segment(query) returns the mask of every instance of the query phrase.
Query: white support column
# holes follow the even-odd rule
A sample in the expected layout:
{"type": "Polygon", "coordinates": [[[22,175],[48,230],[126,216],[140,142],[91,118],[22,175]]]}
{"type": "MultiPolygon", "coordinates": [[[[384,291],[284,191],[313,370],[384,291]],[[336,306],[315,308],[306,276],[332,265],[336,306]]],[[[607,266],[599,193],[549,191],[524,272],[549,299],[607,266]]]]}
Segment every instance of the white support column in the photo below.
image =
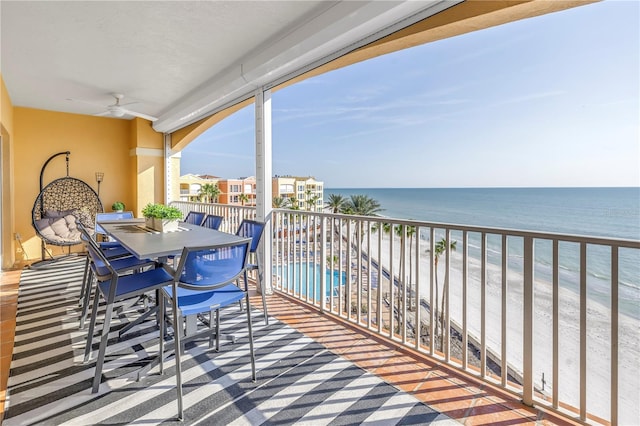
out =
{"type": "Polygon", "coordinates": [[[266,224],[262,238],[262,250],[257,254],[261,257],[260,262],[263,266],[263,278],[264,288],[267,294],[272,293],[272,241],[273,237],[271,217],[272,205],[272,126],[271,91],[260,88],[255,93],[255,121],[256,143],[256,210],[257,220],[266,222],[266,224]]]}
{"type": "Polygon", "coordinates": [[[171,147],[171,134],[165,133],[164,136],[164,150],[165,178],[164,185],[165,203],[169,204],[168,203],[173,200],[171,199],[172,195],[171,193],[172,171],[171,158],[172,154],[171,147]]]}

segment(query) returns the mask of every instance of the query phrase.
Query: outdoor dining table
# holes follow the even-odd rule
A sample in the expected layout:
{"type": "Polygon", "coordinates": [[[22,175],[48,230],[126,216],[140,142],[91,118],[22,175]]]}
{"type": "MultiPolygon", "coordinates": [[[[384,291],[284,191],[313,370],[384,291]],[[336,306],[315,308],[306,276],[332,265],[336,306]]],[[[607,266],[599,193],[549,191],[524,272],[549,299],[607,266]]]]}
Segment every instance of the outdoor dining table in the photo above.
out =
{"type": "MultiPolygon", "coordinates": [[[[204,227],[183,222],[179,223],[178,230],[169,232],[160,232],[146,227],[144,218],[99,221],[98,223],[110,237],[117,241],[135,256],[141,259],[154,259],[173,273],[173,269],[167,264],[167,259],[171,256],[176,256],[181,254],[184,247],[193,247],[239,243],[247,238],[204,227]]],[[[185,331],[188,336],[197,329],[196,318],[193,316],[185,318],[185,331]]],[[[143,316],[126,327],[128,329],[158,310],[154,308],[148,311],[143,316]]]]}
{"type": "Polygon", "coordinates": [[[179,255],[185,247],[194,247],[218,244],[232,244],[243,240],[246,238],[184,222],[180,223],[177,231],[167,232],[161,232],[147,228],[143,218],[107,221],[98,221],[100,225],[108,235],[118,242],[138,258],[148,258],[155,259],[164,264],[169,256],[179,255]]]}

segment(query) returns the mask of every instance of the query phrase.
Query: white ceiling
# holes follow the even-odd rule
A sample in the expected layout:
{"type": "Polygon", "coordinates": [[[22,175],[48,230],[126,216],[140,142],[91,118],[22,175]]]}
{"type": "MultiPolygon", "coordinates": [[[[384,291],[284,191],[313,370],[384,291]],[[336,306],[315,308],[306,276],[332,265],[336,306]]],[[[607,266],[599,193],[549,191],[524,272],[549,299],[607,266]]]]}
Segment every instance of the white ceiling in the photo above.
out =
{"type": "Polygon", "coordinates": [[[2,1],[0,5],[1,33],[0,67],[9,95],[15,106],[83,114],[99,114],[115,101],[111,93],[125,94],[123,103],[136,102],[126,108],[160,118],[153,123],[156,130],[168,133],[249,96],[259,87],[268,87],[453,5],[460,0],[392,1],[70,1],[2,1]]]}

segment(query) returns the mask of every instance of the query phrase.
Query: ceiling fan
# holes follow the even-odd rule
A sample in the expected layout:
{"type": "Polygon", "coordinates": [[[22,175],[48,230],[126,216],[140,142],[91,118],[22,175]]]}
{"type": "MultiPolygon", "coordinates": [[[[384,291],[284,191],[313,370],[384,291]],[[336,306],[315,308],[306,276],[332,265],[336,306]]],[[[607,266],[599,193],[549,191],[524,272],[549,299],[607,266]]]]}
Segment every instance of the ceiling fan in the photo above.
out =
{"type": "Polygon", "coordinates": [[[78,101],[86,103],[92,105],[101,107],[106,108],[106,111],[94,115],[101,116],[123,117],[126,115],[138,117],[151,121],[155,121],[158,119],[152,116],[125,108],[126,106],[134,104],[139,102],[133,102],[125,104],[120,103],[124,97],[124,95],[119,93],[113,93],[111,94],[115,99],[115,103],[110,105],[105,106],[94,103],[81,100],[73,99],[69,98],[68,100],[73,101],[78,101]]]}

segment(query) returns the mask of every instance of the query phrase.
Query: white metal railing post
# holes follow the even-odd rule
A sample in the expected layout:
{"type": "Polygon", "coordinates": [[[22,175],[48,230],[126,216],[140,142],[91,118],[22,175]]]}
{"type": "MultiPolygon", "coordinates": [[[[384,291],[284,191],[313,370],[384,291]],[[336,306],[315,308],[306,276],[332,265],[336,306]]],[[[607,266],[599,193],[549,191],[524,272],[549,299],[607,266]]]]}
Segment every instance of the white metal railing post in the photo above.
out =
{"type": "Polygon", "coordinates": [[[435,335],[437,332],[437,323],[436,325],[437,317],[436,313],[437,305],[437,299],[434,304],[434,297],[437,297],[437,290],[435,284],[435,279],[437,272],[435,265],[435,231],[433,227],[430,227],[429,239],[430,249],[429,247],[430,273],[430,294],[429,305],[430,309],[429,340],[429,351],[430,355],[434,355],[435,335]]]}
{"type": "Polygon", "coordinates": [[[378,322],[377,327],[378,333],[382,335],[383,327],[383,323],[384,319],[382,314],[383,312],[382,306],[383,304],[383,293],[382,288],[383,280],[382,251],[382,238],[384,223],[380,222],[378,224],[378,243],[377,258],[378,260],[377,265],[378,287],[377,297],[377,310],[376,317],[378,322]]]}
{"type": "Polygon", "coordinates": [[[347,319],[351,319],[351,286],[352,282],[351,277],[351,267],[352,255],[351,257],[352,249],[353,239],[352,228],[353,222],[350,218],[347,222],[347,226],[346,261],[345,269],[346,271],[346,284],[345,289],[344,312],[347,319]]]}
{"type": "Polygon", "coordinates": [[[487,234],[484,232],[481,233],[481,275],[480,279],[481,287],[480,314],[481,318],[480,333],[480,371],[481,377],[486,378],[486,372],[487,346],[486,339],[486,298],[487,276],[487,234]]]}
{"type": "Polygon", "coordinates": [[[407,233],[407,227],[403,225],[400,229],[401,234],[400,238],[401,250],[401,257],[399,269],[400,269],[399,276],[399,296],[403,299],[399,299],[399,305],[401,309],[399,315],[401,319],[400,324],[402,326],[401,337],[403,344],[406,344],[408,320],[407,319],[407,283],[406,262],[407,254],[406,247],[407,241],[406,237],[407,233]]]}
{"type": "Polygon", "coordinates": [[[371,322],[372,315],[371,311],[372,307],[372,295],[373,291],[372,284],[373,279],[372,266],[372,255],[371,242],[372,226],[370,221],[367,228],[367,275],[368,279],[367,304],[367,327],[369,330],[372,326],[372,320],[371,322]]]}
{"type": "Polygon", "coordinates": [[[414,236],[415,234],[415,265],[416,265],[414,286],[415,298],[414,304],[415,308],[415,322],[416,326],[415,337],[415,347],[418,351],[420,349],[422,337],[421,338],[422,326],[420,298],[421,291],[420,272],[420,234],[421,230],[419,226],[416,226],[414,236]]]}
{"type": "Polygon", "coordinates": [[[335,271],[338,270],[338,288],[341,288],[340,270],[339,265],[340,264],[336,265],[335,258],[337,257],[339,262],[340,256],[335,254],[335,239],[336,231],[335,226],[338,219],[332,218],[330,226],[329,249],[329,253],[330,265],[331,273],[329,278],[331,291],[329,297],[329,308],[330,312],[334,312],[334,302],[335,304],[334,290],[336,286],[335,281],[335,271]]]}
{"type": "Polygon", "coordinates": [[[390,326],[389,335],[390,339],[394,337],[395,327],[396,324],[394,312],[395,308],[395,282],[394,255],[394,240],[393,223],[390,223],[391,228],[389,238],[390,238],[389,249],[389,263],[390,261],[389,269],[390,291],[389,300],[390,298],[389,306],[390,326]]]}
{"type": "Polygon", "coordinates": [[[611,361],[611,387],[610,398],[611,410],[610,421],[612,425],[618,425],[618,334],[618,325],[619,293],[618,289],[619,283],[619,251],[617,246],[612,246],[611,251],[611,361]]]}
{"type": "Polygon", "coordinates": [[[446,247],[445,270],[445,279],[442,297],[444,302],[441,314],[443,317],[443,348],[444,356],[447,363],[450,361],[450,326],[451,328],[450,319],[450,279],[451,257],[452,253],[451,244],[451,232],[448,227],[445,232],[446,247]]]}
{"type": "MultiPolygon", "coordinates": [[[[327,294],[326,290],[327,286],[327,274],[324,272],[327,271],[327,261],[324,248],[320,257],[320,309],[323,314],[326,308],[327,298],[327,294]]],[[[320,218],[321,221],[320,226],[321,244],[323,248],[327,240],[326,235],[326,221],[331,219],[320,218]]],[[[331,271],[331,276],[333,276],[333,272],[331,271]]]]}
{"type": "Polygon", "coordinates": [[[553,333],[553,344],[552,352],[553,356],[552,367],[552,394],[552,406],[557,409],[559,405],[559,319],[559,257],[558,250],[559,244],[557,239],[554,239],[552,245],[552,284],[553,290],[552,303],[553,333]]]}
{"type": "Polygon", "coordinates": [[[580,242],[580,322],[579,326],[580,334],[580,403],[579,409],[580,413],[580,419],[586,421],[587,395],[587,345],[587,247],[585,242],[580,242]]]}
{"type": "Polygon", "coordinates": [[[362,234],[363,230],[363,223],[359,222],[355,230],[356,234],[356,243],[358,250],[356,261],[356,266],[357,270],[355,276],[356,274],[356,295],[357,299],[355,304],[356,306],[356,322],[360,325],[362,318],[361,312],[362,288],[362,250],[363,238],[362,234]]]}
{"type": "Polygon", "coordinates": [[[529,406],[533,406],[533,308],[534,252],[534,238],[525,235],[524,240],[524,264],[523,277],[524,281],[523,286],[523,382],[523,403],[529,406]]]}
{"type": "Polygon", "coordinates": [[[467,287],[468,283],[468,232],[463,230],[462,253],[462,335],[462,368],[466,370],[468,366],[468,326],[467,315],[468,311],[467,307],[468,301],[467,287]]]}
{"type": "Polygon", "coordinates": [[[501,288],[501,385],[504,387],[507,383],[508,372],[507,351],[507,318],[508,270],[508,244],[507,235],[503,233],[501,244],[501,261],[502,265],[501,288]]]}

